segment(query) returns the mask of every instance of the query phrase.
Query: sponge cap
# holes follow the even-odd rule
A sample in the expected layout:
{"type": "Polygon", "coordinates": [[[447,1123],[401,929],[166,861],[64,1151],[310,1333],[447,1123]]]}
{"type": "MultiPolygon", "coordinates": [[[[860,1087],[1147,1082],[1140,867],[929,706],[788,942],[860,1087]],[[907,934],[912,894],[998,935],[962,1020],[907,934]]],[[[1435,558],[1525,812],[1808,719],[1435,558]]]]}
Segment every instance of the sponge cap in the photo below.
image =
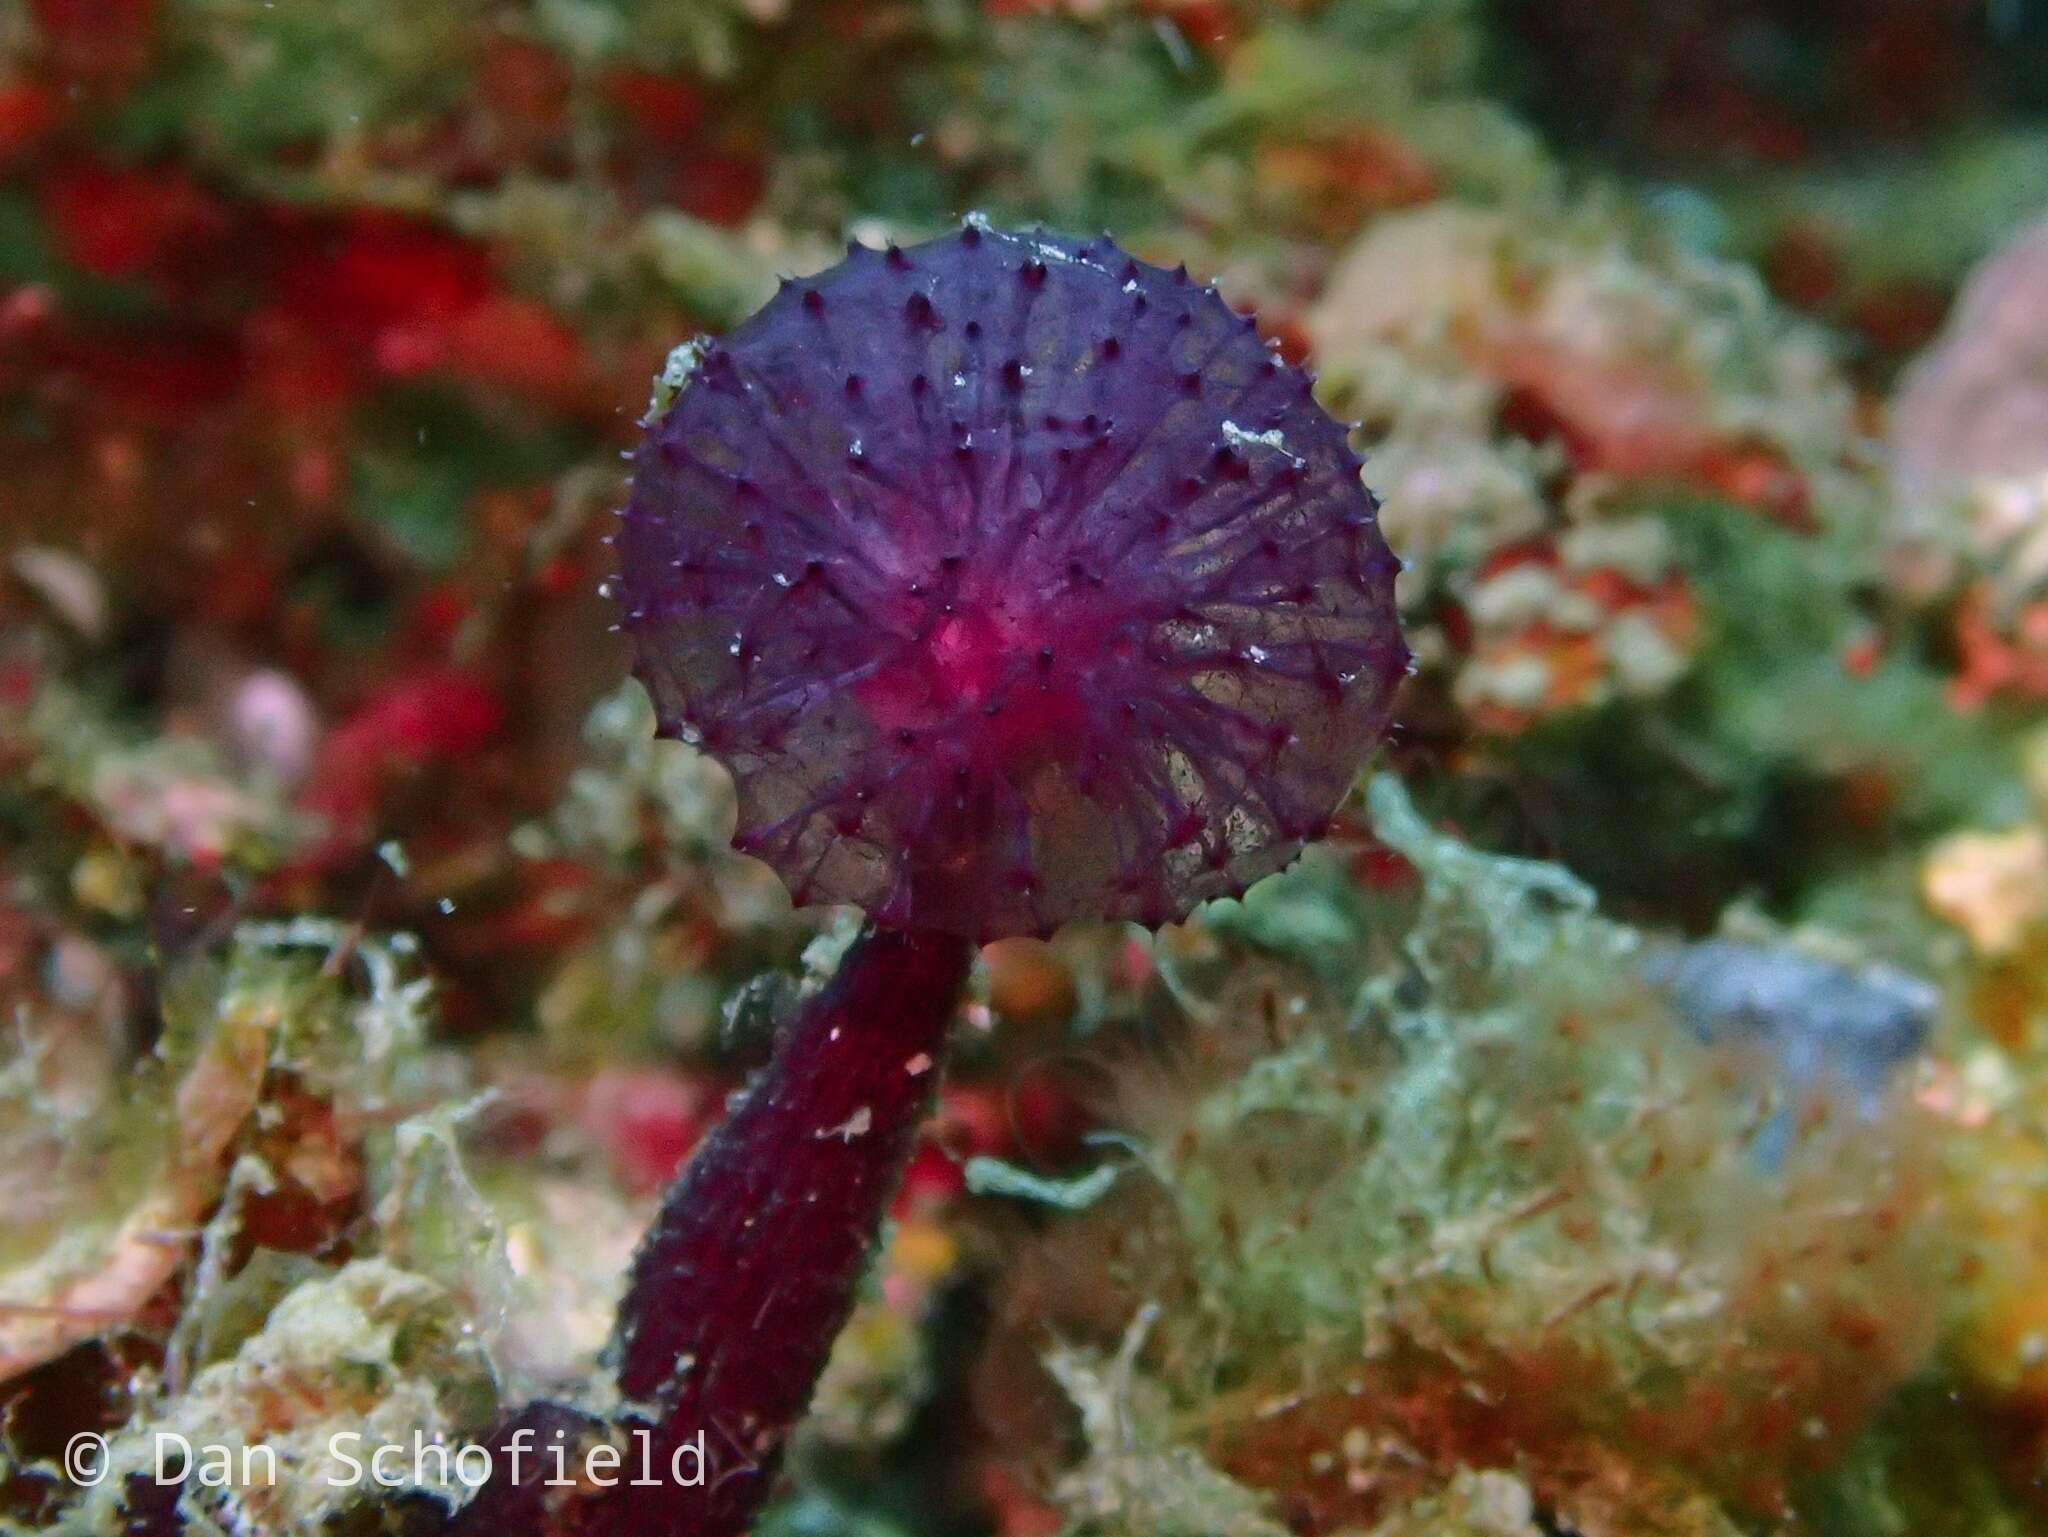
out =
{"type": "Polygon", "coordinates": [[[681,390],[648,428],[621,534],[624,620],[663,732],[694,742],[728,766],[739,794],[738,847],[773,864],[798,902],[855,902],[880,923],[987,938],[1044,933],[1075,917],[1165,923],[1280,867],[1318,833],[1384,730],[1408,659],[1394,604],[1396,568],[1344,430],[1315,404],[1307,375],[1277,358],[1250,320],[1186,277],[1132,259],[1110,242],[998,231],[974,220],[954,234],[908,249],[864,250],[781,293],[722,341],[700,342],[681,390]]]}

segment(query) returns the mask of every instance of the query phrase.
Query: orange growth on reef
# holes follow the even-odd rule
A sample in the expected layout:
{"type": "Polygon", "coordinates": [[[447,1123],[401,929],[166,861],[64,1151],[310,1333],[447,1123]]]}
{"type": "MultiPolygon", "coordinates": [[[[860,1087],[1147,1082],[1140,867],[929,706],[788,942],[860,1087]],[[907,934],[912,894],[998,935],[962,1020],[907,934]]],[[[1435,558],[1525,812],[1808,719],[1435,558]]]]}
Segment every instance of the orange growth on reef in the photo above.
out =
{"type": "Polygon", "coordinates": [[[1960,710],[1976,710],[2001,694],[2029,700],[2048,700],[2048,598],[2025,603],[2010,618],[1999,614],[1997,600],[1980,585],[1964,595],[1954,619],[1954,638],[1961,666],[1950,687],[1950,700],[1960,710]]]}
{"type": "Polygon", "coordinates": [[[1328,238],[1341,238],[1356,229],[1361,213],[1421,205],[1438,196],[1441,190],[1435,168],[1396,134],[1383,128],[1366,127],[1331,135],[1275,141],[1261,150],[1258,163],[1262,179],[1300,206],[1310,226],[1328,238]]]}
{"type": "MultiPolygon", "coordinates": [[[[1445,1467],[1516,1468],[1542,1505],[1566,1515],[1587,1506],[1628,1511],[1646,1521],[1704,1485],[1758,1517],[1782,1517],[1798,1477],[1832,1461],[1885,1395],[1898,1363],[1884,1360],[1886,1329],[1875,1318],[1843,1316],[1839,1332],[1813,1346],[1732,1343],[1710,1370],[1685,1373],[1668,1400],[1646,1403],[1616,1378],[1612,1360],[1570,1336],[1533,1337],[1510,1351],[1475,1342],[1412,1340],[1350,1374],[1343,1387],[1304,1394],[1249,1385],[1201,1417],[1227,1420],[1205,1433],[1204,1451],[1215,1464],[1249,1486],[1273,1491],[1291,1528],[1311,1536],[1370,1525],[1438,1485],[1445,1467]],[[1829,1355],[1878,1355],[1876,1370],[1859,1372],[1829,1355]]],[[[1627,1309],[1628,1298],[1618,1285],[1587,1296],[1585,1307],[1627,1309]]]]}
{"type": "Polygon", "coordinates": [[[1515,332],[1510,326],[1470,348],[1476,362],[1507,387],[1504,424],[1527,438],[1562,437],[1575,470],[1630,478],[1667,477],[1713,491],[1800,531],[1812,531],[1811,493],[1804,477],[1774,447],[1731,439],[1712,425],[1705,385],[1679,364],[1639,359],[1590,357],[1574,342],[1515,332]]]}

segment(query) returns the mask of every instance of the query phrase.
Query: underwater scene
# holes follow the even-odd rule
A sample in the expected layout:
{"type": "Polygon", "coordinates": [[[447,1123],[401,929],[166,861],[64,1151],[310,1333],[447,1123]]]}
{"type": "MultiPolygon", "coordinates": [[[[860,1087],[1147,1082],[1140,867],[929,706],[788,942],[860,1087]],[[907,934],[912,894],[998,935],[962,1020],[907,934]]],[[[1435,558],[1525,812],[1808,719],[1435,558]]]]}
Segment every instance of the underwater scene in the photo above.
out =
{"type": "Polygon", "coordinates": [[[2048,2],[2001,0],[0,0],[0,1533],[127,1537],[2018,1537],[2048,1533],[2048,2]]]}

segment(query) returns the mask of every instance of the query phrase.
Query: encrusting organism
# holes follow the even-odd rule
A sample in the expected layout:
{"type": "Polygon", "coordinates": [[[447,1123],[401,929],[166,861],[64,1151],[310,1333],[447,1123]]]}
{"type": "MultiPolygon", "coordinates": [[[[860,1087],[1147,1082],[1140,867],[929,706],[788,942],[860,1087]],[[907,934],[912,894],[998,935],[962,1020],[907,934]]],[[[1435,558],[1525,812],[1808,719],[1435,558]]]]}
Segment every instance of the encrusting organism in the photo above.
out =
{"type": "Polygon", "coordinates": [[[1006,1256],[1002,1329],[986,1353],[978,1413],[1005,1430],[994,1453],[1091,1537],[1301,1537],[1469,1530],[1420,1515],[1477,1473],[1512,1478],[1531,1517],[1497,1528],[1521,1536],[1884,1530],[1816,1521],[1819,1493],[1937,1348],[1944,1295],[1925,1280],[1951,1241],[1938,1179],[1949,1129],[1913,1107],[1925,985],[1891,967],[1822,960],[1817,937],[1674,943],[1603,915],[1593,889],[1561,866],[1486,852],[1420,815],[1395,775],[1380,774],[1364,797],[1376,839],[1403,862],[1403,884],[1368,890],[1326,849],[1195,928],[1216,947],[1206,965],[1174,965],[1178,1050],[1138,1049],[1114,1066],[1120,1109],[1097,1145],[1113,1181],[1024,1234],[1006,1256]]]}
{"type": "MultiPolygon", "coordinates": [[[[1320,831],[1386,724],[1408,657],[1393,607],[1395,569],[1345,433],[1245,317],[1187,277],[1133,260],[1109,242],[1001,232],[976,219],[918,247],[865,250],[781,294],[724,340],[692,343],[671,364],[672,399],[650,419],[620,537],[623,616],[663,734],[693,742],[728,766],[739,794],[736,846],[773,864],[799,902],[858,903],[871,917],[830,987],[789,1028],[768,1068],[684,1170],[637,1257],[616,1335],[618,1382],[632,1429],[651,1435],[659,1462],[703,1432],[709,1465],[702,1486],[624,1487],[566,1509],[559,1490],[491,1485],[457,1519],[468,1530],[531,1526],[726,1537],[749,1526],[845,1315],[944,1058],[949,1026],[977,944],[1089,917],[1164,923],[1280,867],[1320,831]]],[[[561,1408],[539,1404],[517,1425],[561,1427],[561,1408]]]]}

